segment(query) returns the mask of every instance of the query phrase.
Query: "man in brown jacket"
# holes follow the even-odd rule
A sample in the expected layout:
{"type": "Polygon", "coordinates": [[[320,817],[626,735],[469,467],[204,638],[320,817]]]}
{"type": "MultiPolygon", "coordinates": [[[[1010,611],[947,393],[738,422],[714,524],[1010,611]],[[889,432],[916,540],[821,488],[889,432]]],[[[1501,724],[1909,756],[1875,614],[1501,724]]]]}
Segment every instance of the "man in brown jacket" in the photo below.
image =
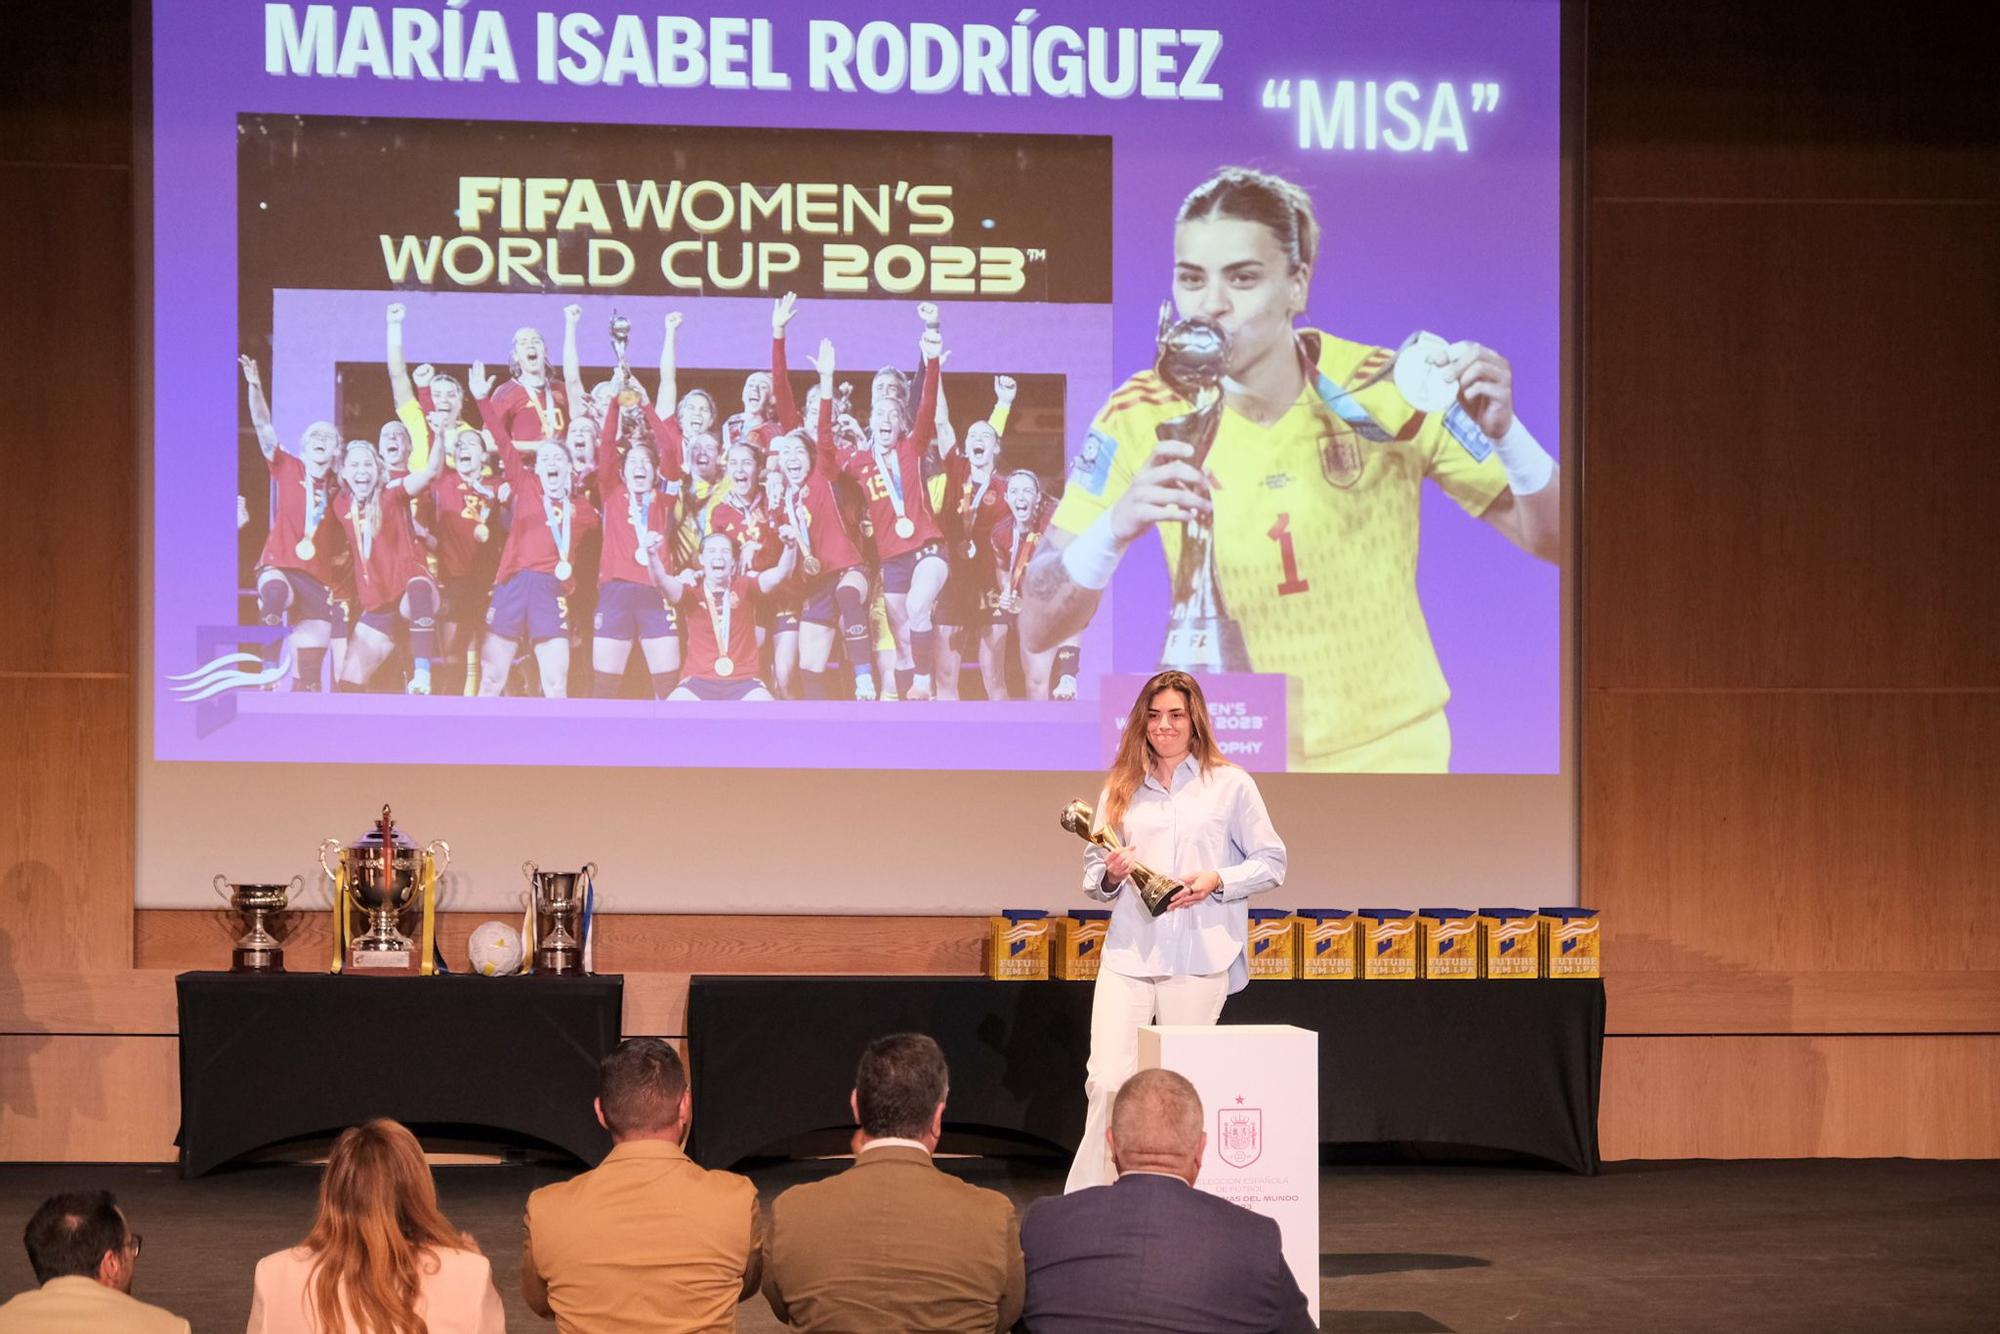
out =
{"type": "Polygon", "coordinates": [[[562,1334],[618,1334],[622,1331],[686,1334],[736,1330],[736,1305],[757,1291],[761,1265],[758,1198],[750,1180],[733,1173],[703,1170],[682,1151],[691,1110],[685,1071],[674,1049],[655,1038],[623,1041],[601,1064],[597,1114],[615,1144],[598,1168],[534,1192],[527,1202],[521,1293],[533,1311],[555,1319],[562,1334]]]}
{"type": "Polygon", "coordinates": [[[980,1334],[1009,1330],[1021,1313],[1025,1284],[1017,1216],[1005,1195],[966,1184],[940,1171],[931,1161],[941,1130],[948,1085],[946,1062],[936,1042],[920,1034],[899,1034],[871,1042],[859,1062],[851,1104],[861,1131],[854,1165],[837,1176],[788,1189],[774,1201],[764,1281],[764,1294],[779,1319],[801,1330],[871,1334],[881,1331],[945,1331],[980,1334]]]}

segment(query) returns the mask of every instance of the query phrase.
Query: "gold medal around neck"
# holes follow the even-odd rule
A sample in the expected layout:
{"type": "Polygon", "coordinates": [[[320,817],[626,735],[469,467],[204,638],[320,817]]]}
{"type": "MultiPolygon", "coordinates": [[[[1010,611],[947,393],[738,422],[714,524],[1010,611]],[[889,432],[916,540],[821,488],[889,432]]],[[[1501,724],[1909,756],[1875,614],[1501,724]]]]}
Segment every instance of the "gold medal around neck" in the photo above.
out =
{"type": "Polygon", "coordinates": [[[573,568],[569,560],[559,560],[554,567],[554,576],[561,581],[568,581],[573,573],[573,568]]]}
{"type": "Polygon", "coordinates": [[[316,546],[310,537],[304,537],[299,540],[295,547],[295,551],[298,557],[303,560],[312,560],[316,553],[316,546]]]}
{"type": "Polygon", "coordinates": [[[966,555],[968,559],[976,559],[978,555],[978,544],[976,539],[968,539],[965,548],[966,555]]]}
{"type": "Polygon", "coordinates": [[[735,664],[730,656],[725,654],[718,656],[715,660],[715,670],[720,677],[727,677],[733,674],[735,664]]]}
{"type": "Polygon", "coordinates": [[[483,544],[489,541],[490,533],[488,525],[482,522],[474,526],[473,535],[475,541],[483,544]]]}
{"type": "Polygon", "coordinates": [[[915,531],[915,525],[913,520],[906,515],[897,517],[894,526],[894,530],[897,537],[907,539],[913,536],[915,531]]]}

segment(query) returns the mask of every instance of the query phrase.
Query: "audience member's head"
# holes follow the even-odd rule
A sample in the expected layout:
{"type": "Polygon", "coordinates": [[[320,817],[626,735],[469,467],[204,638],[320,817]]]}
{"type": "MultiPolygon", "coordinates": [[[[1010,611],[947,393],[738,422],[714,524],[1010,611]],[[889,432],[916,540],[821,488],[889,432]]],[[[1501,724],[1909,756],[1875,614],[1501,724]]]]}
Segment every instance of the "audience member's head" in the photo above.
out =
{"type": "Polygon", "coordinates": [[[601,1060],[597,1114],[615,1142],[639,1139],[663,1139],[679,1142],[684,1138],[690,1110],[688,1084],[683,1064],[671,1044],[651,1037],[625,1040],[601,1060]]]}
{"type": "Polygon", "coordinates": [[[1192,1185],[1198,1176],[1205,1147],[1204,1116],[1198,1093],[1185,1077],[1163,1068],[1139,1071],[1125,1082],[1114,1099],[1108,1136],[1114,1163],[1119,1173],[1149,1171],[1180,1176],[1192,1185]]]}
{"type": "Polygon", "coordinates": [[[26,1225],[24,1241],[38,1285],[60,1277],[85,1277],[125,1293],[130,1291],[141,1239],[130,1231],[112,1193],[98,1191],[60,1193],[44,1201],[26,1225]]]}
{"type": "Polygon", "coordinates": [[[877,1038],[863,1052],[857,1070],[851,1103],[862,1134],[866,1139],[899,1138],[915,1140],[934,1148],[941,1129],[942,1113],[948,1090],[948,1071],[943,1053],[934,1040],[922,1034],[906,1033],[877,1038]]]}
{"type": "Polygon", "coordinates": [[[421,1334],[426,1325],[417,1314],[424,1251],[445,1249],[478,1249],[470,1237],[456,1230],[439,1208],[433,1178],[415,1136],[394,1120],[376,1119],[344,1131],[332,1146],[322,1179],[317,1215],[302,1247],[315,1255],[307,1291],[322,1329],[362,1328],[386,1334],[421,1334]]]}

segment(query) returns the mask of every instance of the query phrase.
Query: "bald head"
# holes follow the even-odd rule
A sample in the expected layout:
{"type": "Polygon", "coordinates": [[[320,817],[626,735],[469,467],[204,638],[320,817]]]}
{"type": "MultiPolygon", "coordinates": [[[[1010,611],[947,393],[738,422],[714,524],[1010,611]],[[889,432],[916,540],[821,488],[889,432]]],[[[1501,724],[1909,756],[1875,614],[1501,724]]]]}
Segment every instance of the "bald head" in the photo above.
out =
{"type": "Polygon", "coordinates": [[[1204,1116],[1198,1093],[1185,1077],[1165,1069],[1148,1069],[1134,1074],[1120,1089],[1113,1103],[1109,1136],[1114,1162],[1120,1173],[1138,1170],[1170,1172],[1192,1182],[1198,1174],[1205,1145],[1204,1116]]]}

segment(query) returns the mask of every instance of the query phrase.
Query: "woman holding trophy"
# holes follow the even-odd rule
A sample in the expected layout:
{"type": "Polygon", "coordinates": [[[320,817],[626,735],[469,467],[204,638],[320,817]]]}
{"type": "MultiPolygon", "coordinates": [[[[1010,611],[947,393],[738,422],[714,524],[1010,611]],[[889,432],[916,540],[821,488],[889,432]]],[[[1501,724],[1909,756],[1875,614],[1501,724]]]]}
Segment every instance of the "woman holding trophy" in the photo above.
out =
{"type": "Polygon", "coordinates": [[[1107,1184],[1113,1177],[1105,1137],[1112,1099],[1137,1065],[1137,1029],[1144,1024],[1208,1025],[1217,1021],[1226,997],[1247,985],[1247,898],[1283,883],[1287,855],[1252,777],[1220,754],[1199,683],[1185,672],[1169,669],[1148,680],[1128,715],[1117,752],[1089,826],[1082,889],[1088,897],[1114,905],[1093,997],[1090,1051],[1086,1071],[1087,1123],[1065,1190],[1107,1184]]]}
{"type": "Polygon", "coordinates": [[[1048,649],[1088,624],[1125,553],[1149,530],[1160,530],[1172,586],[1161,667],[1295,677],[1301,705],[1288,713],[1288,767],[1297,771],[1443,772],[1449,765],[1448,690],[1417,598],[1419,508],[1425,479],[1532,556],[1555,560],[1560,538],[1560,471],[1515,414],[1511,363],[1490,348],[1416,332],[1397,349],[1351,341],[1302,325],[1321,236],[1312,200],[1297,184],[1257,170],[1231,166],[1194,188],[1175,218],[1171,301],[1162,311],[1159,362],[1116,389],[1098,415],[1029,578],[1020,623],[1029,650],[1048,649]]]}

